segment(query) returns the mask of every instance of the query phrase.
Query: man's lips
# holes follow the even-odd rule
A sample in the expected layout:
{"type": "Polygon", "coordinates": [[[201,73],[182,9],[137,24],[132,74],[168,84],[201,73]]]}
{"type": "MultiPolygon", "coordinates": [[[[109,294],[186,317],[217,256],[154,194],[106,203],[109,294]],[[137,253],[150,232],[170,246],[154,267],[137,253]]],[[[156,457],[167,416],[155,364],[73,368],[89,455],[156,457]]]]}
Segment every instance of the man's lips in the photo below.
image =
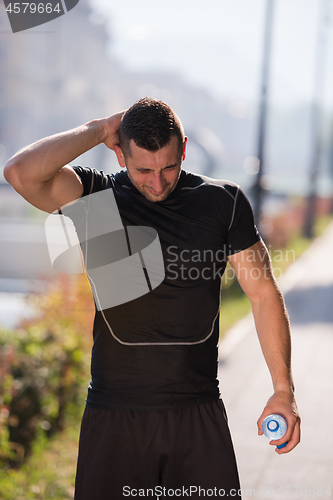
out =
{"type": "Polygon", "coordinates": [[[156,196],[158,196],[165,192],[166,188],[166,186],[162,191],[158,192],[157,192],[154,190],[150,188],[148,188],[150,192],[151,193],[156,196]]]}

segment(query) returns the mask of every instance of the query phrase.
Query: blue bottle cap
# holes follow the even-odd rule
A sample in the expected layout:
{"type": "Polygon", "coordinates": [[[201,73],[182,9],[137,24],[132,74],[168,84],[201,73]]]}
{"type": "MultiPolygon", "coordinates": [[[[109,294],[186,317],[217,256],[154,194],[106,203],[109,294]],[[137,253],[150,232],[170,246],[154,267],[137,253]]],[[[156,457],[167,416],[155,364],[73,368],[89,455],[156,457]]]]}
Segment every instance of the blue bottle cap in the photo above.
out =
{"type": "Polygon", "coordinates": [[[288,443],[289,442],[286,442],[282,444],[277,446],[278,449],[284,448],[288,443]]]}

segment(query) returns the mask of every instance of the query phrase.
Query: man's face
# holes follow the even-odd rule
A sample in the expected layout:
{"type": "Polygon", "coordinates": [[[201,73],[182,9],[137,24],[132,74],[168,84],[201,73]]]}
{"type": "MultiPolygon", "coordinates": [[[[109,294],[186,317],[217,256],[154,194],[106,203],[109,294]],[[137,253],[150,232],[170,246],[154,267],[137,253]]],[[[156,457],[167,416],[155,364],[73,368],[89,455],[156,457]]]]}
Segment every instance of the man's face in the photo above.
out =
{"type": "Polygon", "coordinates": [[[122,167],[126,164],[128,175],[132,183],[144,197],[153,202],[158,202],[166,199],[176,186],[180,175],[182,162],[185,158],[186,140],[184,144],[183,155],[180,157],[178,137],[172,136],[170,141],[167,145],[155,152],[150,152],[137,146],[133,140],[130,141],[130,147],[131,155],[121,162],[117,152],[119,162],[122,167]]]}

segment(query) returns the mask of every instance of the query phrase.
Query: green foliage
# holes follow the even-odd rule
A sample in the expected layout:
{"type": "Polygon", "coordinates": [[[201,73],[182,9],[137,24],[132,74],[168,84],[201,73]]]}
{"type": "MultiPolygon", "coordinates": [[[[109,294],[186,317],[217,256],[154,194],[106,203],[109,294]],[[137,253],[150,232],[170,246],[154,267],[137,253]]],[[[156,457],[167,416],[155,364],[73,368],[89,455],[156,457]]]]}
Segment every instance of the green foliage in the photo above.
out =
{"type": "Polygon", "coordinates": [[[88,384],[93,302],[86,282],[81,279],[74,281],[62,278],[46,296],[33,296],[33,302],[39,312],[38,317],[31,321],[21,324],[19,329],[9,332],[0,330],[0,462],[5,469],[20,464],[38,435],[41,440],[41,435],[50,436],[64,427],[65,413],[74,415],[80,411],[84,402],[85,388],[88,384]]]}
{"type": "Polygon", "coordinates": [[[73,498],[75,474],[75,466],[77,454],[78,442],[79,424],[74,425],[70,425],[63,431],[59,432],[50,438],[47,438],[45,432],[38,428],[36,437],[32,445],[31,452],[28,460],[26,460],[20,468],[0,469],[0,500],[63,500],[73,498]]]}

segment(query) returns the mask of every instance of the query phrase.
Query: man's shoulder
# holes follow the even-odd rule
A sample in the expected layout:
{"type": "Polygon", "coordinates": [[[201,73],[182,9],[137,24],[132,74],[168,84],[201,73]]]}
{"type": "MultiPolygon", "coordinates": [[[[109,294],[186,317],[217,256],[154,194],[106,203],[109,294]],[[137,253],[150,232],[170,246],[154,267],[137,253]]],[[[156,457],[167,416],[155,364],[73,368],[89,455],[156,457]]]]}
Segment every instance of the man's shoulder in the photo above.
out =
{"type": "Polygon", "coordinates": [[[122,171],[115,173],[106,173],[102,170],[98,170],[94,168],[77,166],[73,166],[71,167],[80,178],[84,188],[83,196],[97,192],[106,189],[113,188],[116,182],[124,183],[124,172],[122,171]]]}
{"type": "Polygon", "coordinates": [[[182,189],[194,189],[204,187],[204,186],[214,188],[221,190],[228,194],[231,198],[235,199],[240,188],[237,184],[229,180],[221,179],[215,179],[204,175],[191,173],[191,172],[184,171],[184,180],[182,189]]]}

